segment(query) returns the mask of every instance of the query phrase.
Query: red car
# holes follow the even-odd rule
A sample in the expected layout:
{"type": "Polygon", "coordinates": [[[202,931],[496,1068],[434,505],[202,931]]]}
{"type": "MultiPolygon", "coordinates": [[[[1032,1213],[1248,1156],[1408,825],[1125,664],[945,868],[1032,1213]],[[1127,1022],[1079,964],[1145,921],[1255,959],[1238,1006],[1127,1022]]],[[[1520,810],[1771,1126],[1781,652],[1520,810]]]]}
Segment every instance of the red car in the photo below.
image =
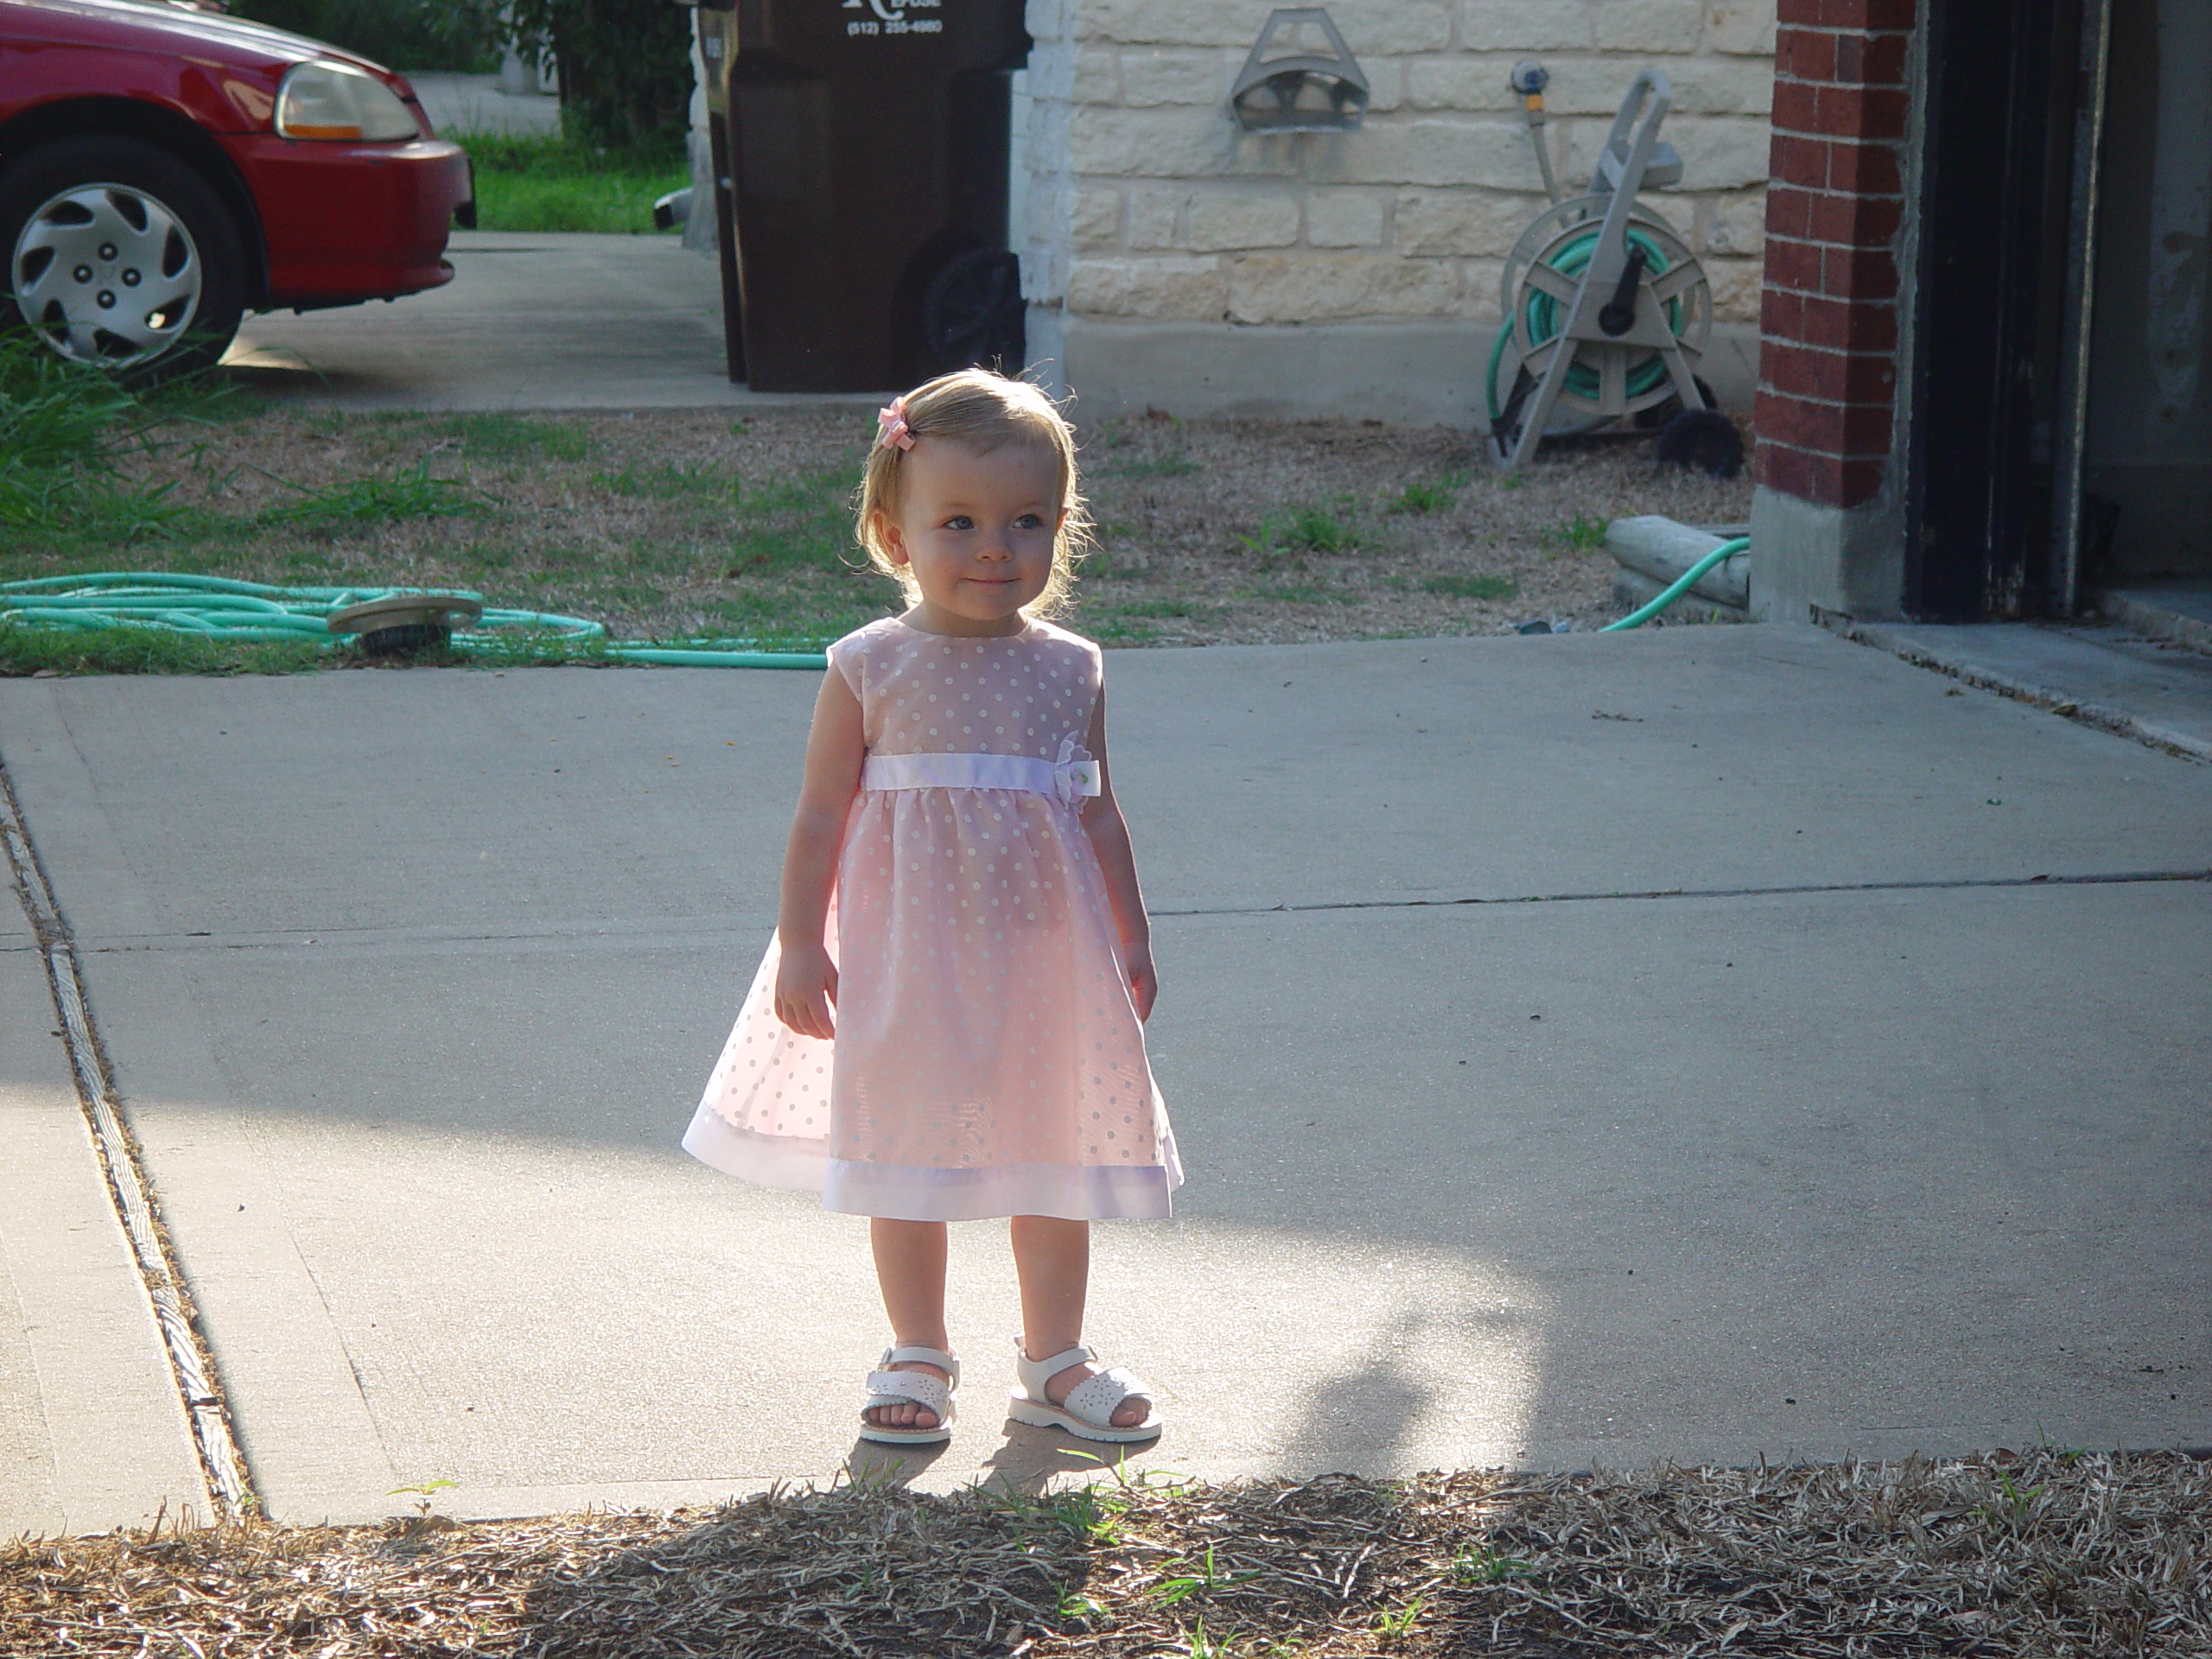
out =
{"type": "Polygon", "coordinates": [[[435,136],[406,79],[355,55],[278,29],[158,0],[0,0],[0,252],[7,261],[0,325],[28,327],[63,357],[146,378],[187,372],[219,359],[246,310],[309,309],[397,297],[447,283],[453,270],[442,257],[450,224],[473,222],[472,178],[464,152],[435,136]]]}

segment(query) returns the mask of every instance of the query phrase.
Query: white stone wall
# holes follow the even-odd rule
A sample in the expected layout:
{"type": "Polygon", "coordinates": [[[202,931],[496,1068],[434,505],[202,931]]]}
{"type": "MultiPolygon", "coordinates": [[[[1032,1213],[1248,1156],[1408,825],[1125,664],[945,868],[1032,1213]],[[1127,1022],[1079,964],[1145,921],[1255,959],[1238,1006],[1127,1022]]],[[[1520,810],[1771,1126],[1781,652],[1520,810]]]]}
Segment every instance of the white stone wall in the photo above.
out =
{"type": "Polygon", "coordinates": [[[1719,316],[1743,323],[1757,317],[1776,0],[1332,0],[1328,10],[1373,86],[1364,126],[1347,133],[1254,135],[1238,130],[1226,105],[1232,80],[1271,9],[1265,0],[1029,0],[1028,177],[1020,215],[1038,346],[1053,350],[1055,332],[1084,323],[1258,326],[1495,321],[1502,257],[1545,200],[1507,72],[1518,59],[1535,57],[1553,73],[1548,99],[1555,166],[1565,188],[1580,189],[1619,98],[1639,67],[1656,63],[1672,77],[1675,103],[1663,131],[1685,159],[1684,187],[1649,197],[1686,235],[1712,275],[1719,316]]]}

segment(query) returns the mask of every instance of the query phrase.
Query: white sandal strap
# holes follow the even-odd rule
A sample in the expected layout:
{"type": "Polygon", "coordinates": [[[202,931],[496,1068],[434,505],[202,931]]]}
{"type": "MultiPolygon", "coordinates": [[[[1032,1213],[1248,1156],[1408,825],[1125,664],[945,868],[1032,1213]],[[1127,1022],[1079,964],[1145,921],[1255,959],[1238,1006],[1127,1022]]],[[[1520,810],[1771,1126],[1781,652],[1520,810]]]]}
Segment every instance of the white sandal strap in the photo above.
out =
{"type": "Polygon", "coordinates": [[[862,1411],[911,1402],[935,1413],[942,1424],[951,1421],[951,1390],[944,1380],[924,1372],[878,1370],[868,1374],[865,1387],[868,1400],[862,1411]]]}
{"type": "Polygon", "coordinates": [[[896,1364],[912,1363],[925,1363],[938,1367],[949,1374],[949,1386],[957,1389],[959,1381],[961,1363],[950,1352],[917,1344],[887,1347],[878,1363],[879,1370],[888,1370],[896,1364]]]}
{"type": "Polygon", "coordinates": [[[1017,1371],[1025,1388],[1039,1402],[1046,1400],[1046,1387],[1051,1377],[1073,1366],[1096,1363],[1096,1355],[1090,1348],[1080,1344],[1046,1358],[1031,1361],[1020,1340],[1015,1342],[1017,1358],[1017,1371]]]}

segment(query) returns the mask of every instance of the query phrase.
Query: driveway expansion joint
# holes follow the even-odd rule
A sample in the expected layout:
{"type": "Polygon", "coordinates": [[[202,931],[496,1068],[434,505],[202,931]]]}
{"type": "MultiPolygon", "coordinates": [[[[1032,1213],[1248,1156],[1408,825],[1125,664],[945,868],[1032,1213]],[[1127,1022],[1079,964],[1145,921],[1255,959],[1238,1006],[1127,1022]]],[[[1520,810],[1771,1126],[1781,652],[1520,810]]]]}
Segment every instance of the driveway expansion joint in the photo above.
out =
{"type": "Polygon", "coordinates": [[[219,1376],[196,1325],[188,1294],[173,1261],[133,1140],[127,1128],[86,1002],[73,939],[30,838],[5,766],[0,764],[0,851],[41,956],[81,1108],[88,1122],[112,1204],[154,1313],[206,1480],[221,1520],[236,1522],[257,1511],[258,1501],[232,1433],[219,1376]]]}
{"type": "Polygon", "coordinates": [[[1711,899],[1908,892],[1958,891],[2093,886],[2212,882],[2212,868],[2193,870],[2154,870],[1980,878],[1937,878],[1859,882],[1788,884],[1745,887],[1571,892],[1545,894],[1450,895],[1257,905],[1150,908],[1153,918],[1260,915],[1677,899],[1711,899]]]}

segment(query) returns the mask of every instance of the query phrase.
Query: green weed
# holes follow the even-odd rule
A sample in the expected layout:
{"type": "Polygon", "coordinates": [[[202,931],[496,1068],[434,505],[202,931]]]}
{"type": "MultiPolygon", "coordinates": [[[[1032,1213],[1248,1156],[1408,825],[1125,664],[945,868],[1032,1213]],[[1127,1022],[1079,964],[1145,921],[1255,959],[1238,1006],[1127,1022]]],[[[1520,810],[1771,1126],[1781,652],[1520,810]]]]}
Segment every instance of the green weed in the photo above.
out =
{"type": "Polygon", "coordinates": [[[1462,1546],[1456,1554],[1449,1572],[1455,1581],[1467,1585],[1484,1583],[1495,1584],[1530,1574],[1535,1570],[1531,1563],[1513,1556],[1494,1553],[1478,1543],[1462,1546]]]}
{"type": "Polygon", "coordinates": [[[1576,551],[1592,551],[1604,547],[1608,521],[1598,517],[1576,515],[1548,533],[1551,538],[1576,551]]]}
{"type": "Polygon", "coordinates": [[[1402,1638],[1410,1634],[1425,1606],[1425,1598],[1415,1597],[1412,1601],[1395,1611],[1385,1611],[1376,1614],[1372,1627],[1377,1635],[1389,1638],[1402,1638]]]}
{"type": "Polygon", "coordinates": [[[1358,545],[1355,531],[1325,508],[1316,506],[1294,508],[1284,529],[1284,540],[1292,548],[1315,553],[1332,554],[1348,550],[1358,545]]]}
{"type": "Polygon", "coordinates": [[[1259,1576],[1257,1570],[1221,1574],[1217,1567],[1215,1546],[1209,1542],[1201,1563],[1188,1563],[1195,1570],[1165,1578],[1151,1587],[1149,1593],[1164,1605],[1173,1605],[1198,1593],[1211,1593],[1219,1587],[1249,1581],[1259,1576]]]}
{"type": "Polygon", "coordinates": [[[1465,474],[1449,474],[1433,480],[1412,481],[1404,486],[1396,498],[1385,509],[1392,513],[1428,515],[1449,509],[1469,480],[1465,474]]]}
{"type": "Polygon", "coordinates": [[[1512,579],[1502,576],[1446,574],[1423,579],[1420,584],[1421,591],[1445,596],[1484,601],[1499,601],[1511,598],[1517,591],[1517,585],[1512,579]]]}

